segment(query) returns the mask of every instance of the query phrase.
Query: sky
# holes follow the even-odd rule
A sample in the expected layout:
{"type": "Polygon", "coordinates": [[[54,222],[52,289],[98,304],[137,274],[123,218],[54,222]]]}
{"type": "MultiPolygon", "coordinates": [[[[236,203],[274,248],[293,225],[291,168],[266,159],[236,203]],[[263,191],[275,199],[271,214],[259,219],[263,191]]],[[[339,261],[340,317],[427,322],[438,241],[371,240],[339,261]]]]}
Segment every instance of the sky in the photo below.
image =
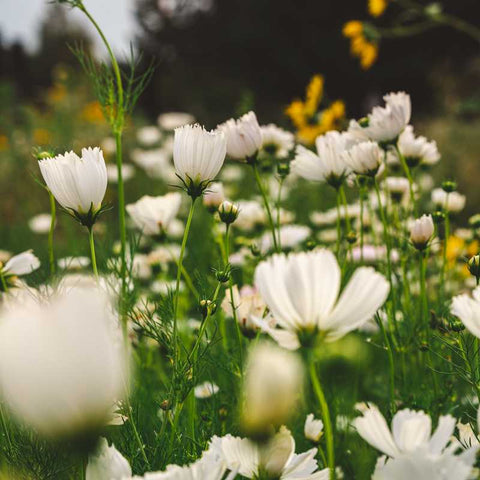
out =
{"type": "MultiPolygon", "coordinates": [[[[0,0],[0,30],[2,42],[9,43],[20,40],[29,51],[34,51],[37,45],[38,33],[39,26],[49,11],[49,0],[0,0]]],[[[135,30],[135,21],[133,13],[135,0],[84,0],[84,4],[97,21],[117,54],[128,52],[130,43],[134,36],[135,30]]],[[[80,11],[74,10],[69,12],[70,18],[74,21],[84,26],[87,31],[92,32],[91,37],[96,41],[96,50],[100,55],[103,50],[89,22],[80,11]]]]}

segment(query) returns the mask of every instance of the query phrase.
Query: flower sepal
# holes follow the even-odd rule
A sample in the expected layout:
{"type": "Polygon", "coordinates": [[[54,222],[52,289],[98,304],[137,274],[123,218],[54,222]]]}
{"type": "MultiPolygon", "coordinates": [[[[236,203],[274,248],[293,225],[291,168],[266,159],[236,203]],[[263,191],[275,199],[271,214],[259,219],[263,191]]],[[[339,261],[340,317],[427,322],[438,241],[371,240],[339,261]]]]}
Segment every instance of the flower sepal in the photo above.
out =
{"type": "Polygon", "coordinates": [[[87,213],[82,213],[75,210],[71,209],[64,208],[63,210],[69,214],[81,224],[89,229],[91,229],[97,220],[97,219],[103,212],[111,210],[113,208],[109,205],[102,205],[97,209],[94,208],[92,203],[90,208],[87,213]]]}

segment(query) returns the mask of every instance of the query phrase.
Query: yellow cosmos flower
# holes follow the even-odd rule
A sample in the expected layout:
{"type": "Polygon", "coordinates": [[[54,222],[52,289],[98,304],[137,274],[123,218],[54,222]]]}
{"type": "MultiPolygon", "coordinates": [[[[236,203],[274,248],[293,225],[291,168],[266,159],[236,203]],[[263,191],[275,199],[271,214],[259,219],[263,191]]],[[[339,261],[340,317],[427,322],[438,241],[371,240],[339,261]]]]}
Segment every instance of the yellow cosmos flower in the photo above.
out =
{"type": "Polygon", "coordinates": [[[368,3],[368,11],[370,15],[374,17],[378,17],[382,15],[386,9],[388,5],[387,0],[369,0],[368,3]]]}
{"type": "Polygon", "coordinates": [[[353,38],[362,34],[363,32],[363,25],[361,21],[356,20],[352,20],[344,24],[342,32],[345,37],[348,38],[353,38]]]}
{"type": "Polygon", "coordinates": [[[369,40],[364,34],[364,26],[362,22],[355,20],[353,20],[346,23],[343,28],[343,34],[345,37],[350,39],[350,49],[351,55],[360,59],[361,68],[365,70],[369,69],[375,62],[378,56],[378,45],[374,42],[369,40]]]}

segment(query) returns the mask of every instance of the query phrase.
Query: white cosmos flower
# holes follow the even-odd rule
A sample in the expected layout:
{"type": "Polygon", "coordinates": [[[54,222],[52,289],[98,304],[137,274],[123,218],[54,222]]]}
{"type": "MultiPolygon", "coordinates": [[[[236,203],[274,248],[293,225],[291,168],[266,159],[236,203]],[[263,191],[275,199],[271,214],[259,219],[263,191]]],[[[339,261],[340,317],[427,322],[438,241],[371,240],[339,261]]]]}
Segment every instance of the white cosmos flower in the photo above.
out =
{"type": "Polygon", "coordinates": [[[218,125],[217,130],[224,131],[227,142],[227,153],[231,158],[239,160],[244,160],[255,155],[262,146],[262,131],[258,123],[255,113],[251,111],[236,120],[232,119],[227,120],[225,123],[218,125]]]}
{"type": "Polygon", "coordinates": [[[425,249],[428,244],[434,233],[434,225],[433,220],[431,215],[421,215],[423,216],[415,220],[410,228],[410,239],[413,244],[417,249],[421,250],[425,249]]]}
{"type": "Polygon", "coordinates": [[[432,202],[438,207],[443,208],[450,212],[456,213],[462,210],[465,206],[466,201],[466,197],[458,192],[454,191],[449,193],[445,192],[442,188],[437,188],[432,191],[432,202]]]}
{"type": "Polygon", "coordinates": [[[302,454],[295,454],[295,440],[287,428],[282,426],[277,434],[264,447],[248,439],[227,435],[223,437],[212,437],[210,451],[218,456],[223,460],[230,471],[237,472],[244,477],[251,479],[259,478],[261,472],[265,472],[269,478],[275,478],[281,480],[292,480],[296,479],[309,480],[329,480],[329,468],[319,471],[315,457],[318,449],[314,448],[302,454]]]}
{"type": "Polygon", "coordinates": [[[382,164],[382,151],[376,142],[366,141],[355,145],[346,152],[344,157],[347,164],[352,171],[357,174],[364,175],[375,176],[382,164]]]}
{"type": "Polygon", "coordinates": [[[69,257],[64,257],[57,260],[57,264],[61,269],[74,270],[78,270],[89,266],[91,261],[89,257],[81,256],[72,257],[74,256],[67,256],[69,257]]]}
{"type": "Polygon", "coordinates": [[[334,186],[339,186],[343,181],[350,170],[345,160],[345,152],[355,144],[357,140],[352,137],[349,133],[345,132],[330,131],[316,139],[316,144],[317,154],[301,146],[296,146],[295,157],[291,164],[293,172],[308,180],[319,181],[325,181],[334,186]]]}
{"type": "Polygon", "coordinates": [[[420,164],[432,165],[436,163],[440,160],[440,155],[435,141],[428,141],[425,137],[421,136],[415,137],[414,131],[412,126],[408,125],[399,137],[398,142],[398,147],[410,167],[414,167],[420,164]]]}
{"type": "Polygon", "coordinates": [[[203,399],[208,398],[217,393],[218,393],[219,389],[217,385],[210,381],[206,381],[201,384],[197,385],[194,389],[194,393],[195,397],[199,399],[203,399]]]}
{"type": "Polygon", "coordinates": [[[107,441],[105,438],[101,438],[98,446],[96,452],[89,457],[85,475],[85,480],[125,480],[130,479],[132,475],[132,471],[128,461],[123,456],[115,447],[114,445],[109,446],[107,441]]]}
{"type": "Polygon", "coordinates": [[[337,339],[367,322],[384,303],[389,293],[389,285],[385,277],[370,267],[362,267],[357,269],[339,297],[341,280],[341,272],[335,257],[329,250],[317,250],[306,253],[298,253],[287,256],[283,254],[276,254],[258,265],[255,272],[255,284],[280,328],[267,331],[283,346],[294,349],[300,346],[298,335],[303,332],[312,334],[320,332],[328,342],[337,339]]]}
{"type": "MultiPolygon", "coordinates": [[[[283,249],[287,248],[290,249],[296,247],[307,239],[311,234],[310,228],[304,225],[282,225],[279,230],[280,244],[283,249]]],[[[260,250],[263,252],[267,252],[273,248],[271,232],[266,232],[261,238],[260,243],[260,250]]]]}
{"type": "MultiPolygon", "coordinates": [[[[364,134],[370,139],[382,143],[386,143],[395,141],[409,123],[411,115],[411,103],[410,96],[404,92],[391,93],[384,96],[385,106],[383,107],[378,106],[373,108],[372,112],[368,116],[368,125],[362,129],[364,134]]],[[[359,130],[352,126],[352,130],[359,130]]]]}
{"type": "Polygon", "coordinates": [[[456,426],[458,431],[459,441],[463,449],[468,449],[475,446],[480,448],[480,443],[470,423],[463,424],[462,422],[458,422],[456,426]]]}
{"type": "Polygon", "coordinates": [[[171,161],[171,152],[161,148],[157,149],[146,150],[138,149],[133,150],[131,158],[133,162],[145,171],[149,176],[162,179],[167,182],[172,182],[177,179],[174,168],[171,161]]]}
{"type": "Polygon", "coordinates": [[[154,145],[160,141],[162,137],[162,135],[158,127],[151,125],[153,126],[148,126],[142,127],[137,130],[136,135],[138,142],[143,145],[148,147],[154,145]]]}
{"type": "Polygon", "coordinates": [[[203,203],[208,209],[216,210],[225,199],[225,194],[222,182],[212,182],[205,191],[203,197],[203,203]]]}
{"type": "Polygon", "coordinates": [[[47,213],[43,213],[37,215],[33,217],[29,220],[28,224],[32,232],[39,234],[45,234],[49,232],[51,224],[51,215],[47,213]]]}
{"type": "Polygon", "coordinates": [[[59,292],[45,303],[19,302],[0,315],[0,389],[4,399],[16,417],[46,436],[52,437],[94,431],[104,425],[110,413],[112,404],[123,396],[128,381],[127,366],[118,318],[113,316],[110,299],[92,280],[78,287],[58,288],[59,292]]]}
{"type": "MultiPolygon", "coordinates": [[[[108,181],[114,183],[118,183],[118,173],[117,166],[110,163],[106,165],[108,181]]],[[[127,181],[133,177],[135,173],[135,169],[133,165],[129,164],[122,164],[122,177],[123,181],[127,181]]]]}
{"type": "Polygon", "coordinates": [[[199,125],[187,125],[175,129],[174,148],[173,155],[176,172],[188,188],[202,187],[216,177],[224,162],[226,153],[226,142],[225,135],[221,132],[215,131],[209,132],[199,125]]]}
{"type": "Polygon", "coordinates": [[[157,121],[159,125],[163,130],[172,131],[179,127],[189,124],[193,123],[196,119],[191,114],[183,112],[170,112],[161,114],[158,118],[157,121]]]}
{"type": "Polygon", "coordinates": [[[93,214],[99,211],[107,188],[107,173],[102,151],[98,147],[82,149],[82,157],[77,156],[73,151],[55,157],[39,160],[39,166],[43,177],[49,189],[61,206],[70,211],[85,215],[91,210],[93,214]]]}
{"type": "Polygon", "coordinates": [[[277,347],[271,343],[263,342],[255,346],[249,353],[243,386],[244,396],[242,415],[242,423],[245,429],[254,433],[268,431],[271,425],[278,426],[286,422],[294,410],[302,390],[303,376],[302,363],[297,355],[277,347]]]}
{"type": "Polygon", "coordinates": [[[290,132],[283,129],[272,123],[261,127],[262,135],[262,150],[280,159],[286,158],[291,150],[293,149],[295,141],[295,136],[290,132]]]}
{"type": "Polygon", "coordinates": [[[177,214],[181,204],[181,196],[179,192],[175,192],[160,196],[154,197],[146,195],[142,197],[136,202],[125,207],[127,211],[137,227],[146,235],[158,235],[166,231],[170,223],[177,214]]]}
{"type": "Polygon", "coordinates": [[[403,177],[387,177],[385,180],[385,185],[386,189],[390,194],[393,200],[399,203],[406,199],[409,192],[409,182],[407,178],[403,177]]]}
{"type": "Polygon", "coordinates": [[[323,433],[323,429],[324,425],[322,420],[316,419],[312,413],[307,415],[304,427],[304,434],[306,438],[314,442],[318,442],[321,437],[323,433]]]}
{"type": "MultiPolygon", "coordinates": [[[[266,309],[266,306],[258,292],[254,287],[244,285],[239,292],[237,284],[232,287],[233,300],[233,304],[235,308],[236,319],[241,329],[246,336],[251,337],[260,329],[259,322],[261,320],[266,309]]],[[[227,315],[233,318],[232,297],[228,288],[225,293],[225,297],[221,305],[222,308],[227,315]]]]}
{"type": "Polygon", "coordinates": [[[232,224],[236,227],[242,230],[251,230],[256,226],[264,224],[266,220],[266,216],[265,211],[262,205],[258,202],[254,200],[242,200],[237,203],[238,211],[238,215],[236,221],[232,224]]]}
{"type": "Polygon", "coordinates": [[[452,301],[451,309],[451,313],[459,318],[465,326],[472,334],[478,338],[480,338],[480,287],[476,287],[472,293],[472,297],[466,294],[462,294],[454,297],[452,301]]]}
{"type": "Polygon", "coordinates": [[[22,276],[30,273],[36,270],[40,267],[40,262],[38,258],[33,254],[33,250],[28,250],[21,253],[10,258],[3,267],[0,264],[0,270],[2,275],[7,276],[13,275],[16,276],[22,276]]]}

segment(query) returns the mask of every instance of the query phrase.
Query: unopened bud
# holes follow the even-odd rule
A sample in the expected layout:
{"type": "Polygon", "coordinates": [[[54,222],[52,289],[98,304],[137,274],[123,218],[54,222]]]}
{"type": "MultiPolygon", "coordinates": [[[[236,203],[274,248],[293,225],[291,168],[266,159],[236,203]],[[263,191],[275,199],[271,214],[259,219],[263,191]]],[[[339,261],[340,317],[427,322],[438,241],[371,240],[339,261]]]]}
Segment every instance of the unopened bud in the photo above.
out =
{"type": "Polygon", "coordinates": [[[479,279],[480,281],[480,255],[478,254],[470,258],[467,264],[468,269],[472,276],[473,276],[477,279],[477,283],[479,279]]]}
{"type": "Polygon", "coordinates": [[[357,241],[357,235],[355,231],[351,230],[352,231],[349,231],[346,237],[347,242],[352,245],[356,243],[357,241]]]}
{"type": "Polygon", "coordinates": [[[410,239],[412,243],[417,250],[423,250],[427,247],[430,240],[433,235],[434,231],[434,225],[433,220],[431,215],[424,215],[420,218],[415,220],[410,230],[410,239]]]}
{"type": "Polygon", "coordinates": [[[456,182],[449,180],[442,182],[442,184],[441,186],[444,191],[444,192],[449,193],[456,191],[457,187],[457,186],[456,182]]]}
{"type": "Polygon", "coordinates": [[[218,211],[221,221],[228,225],[232,223],[237,219],[239,212],[238,207],[229,201],[225,201],[220,204],[218,211]]]}

